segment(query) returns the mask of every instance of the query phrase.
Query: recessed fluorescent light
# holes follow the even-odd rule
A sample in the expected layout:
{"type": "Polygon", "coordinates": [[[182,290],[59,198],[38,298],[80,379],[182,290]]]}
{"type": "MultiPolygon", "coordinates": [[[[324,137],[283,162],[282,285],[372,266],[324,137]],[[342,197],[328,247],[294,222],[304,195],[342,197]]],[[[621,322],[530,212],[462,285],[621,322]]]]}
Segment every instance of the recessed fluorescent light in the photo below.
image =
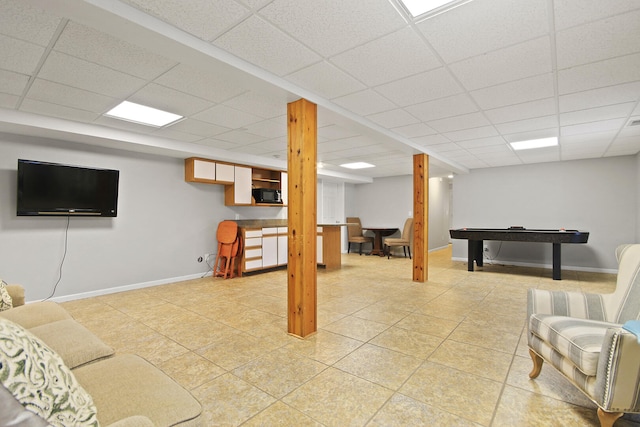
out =
{"type": "Polygon", "coordinates": [[[509,143],[514,150],[522,150],[538,148],[549,147],[558,145],[558,137],[549,137],[551,138],[546,138],[513,142],[509,143]]]}
{"type": "Polygon", "coordinates": [[[407,10],[414,18],[435,10],[434,14],[438,14],[468,2],[472,0],[400,0],[401,2],[407,10]]]}
{"type": "Polygon", "coordinates": [[[374,165],[364,162],[353,162],[355,163],[351,163],[341,164],[340,166],[345,168],[354,169],[360,169],[374,167],[374,165]]]}
{"type": "Polygon", "coordinates": [[[145,125],[160,127],[165,126],[182,118],[182,116],[161,110],[127,101],[124,101],[106,113],[104,115],[145,125]]]}

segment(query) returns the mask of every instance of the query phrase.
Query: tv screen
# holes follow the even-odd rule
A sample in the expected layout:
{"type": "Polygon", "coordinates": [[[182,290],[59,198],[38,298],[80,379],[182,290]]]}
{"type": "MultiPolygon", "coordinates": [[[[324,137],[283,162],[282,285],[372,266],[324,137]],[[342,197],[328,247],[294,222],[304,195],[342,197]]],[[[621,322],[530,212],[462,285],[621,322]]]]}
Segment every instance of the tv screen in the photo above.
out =
{"type": "Polygon", "coordinates": [[[56,215],[75,215],[117,217],[119,171],[67,165],[29,160],[18,159],[17,199],[17,216],[56,215]]]}

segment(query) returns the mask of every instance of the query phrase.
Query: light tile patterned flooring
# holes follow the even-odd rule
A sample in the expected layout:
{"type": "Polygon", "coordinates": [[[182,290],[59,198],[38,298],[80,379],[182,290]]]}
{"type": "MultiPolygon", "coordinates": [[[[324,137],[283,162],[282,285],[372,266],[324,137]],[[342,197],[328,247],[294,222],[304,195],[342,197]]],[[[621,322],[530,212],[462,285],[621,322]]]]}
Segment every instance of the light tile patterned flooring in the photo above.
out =
{"type": "MultiPolygon", "coordinates": [[[[430,253],[428,283],[412,282],[412,260],[400,257],[384,258],[345,253],[341,270],[333,271],[318,270],[318,332],[305,340],[287,334],[287,282],[286,269],[227,280],[211,277],[63,303],[73,316],[119,352],[135,353],[145,357],[193,393],[203,405],[206,426],[496,426],[598,426],[595,406],[548,365],[535,382],[527,378],[531,365],[524,332],[526,312],[526,291],[528,287],[605,292],[614,290],[615,275],[564,271],[562,281],[552,281],[550,270],[485,264],[483,271],[467,272],[465,262],[452,262],[450,248],[430,253]]],[[[615,426],[640,426],[640,418],[626,415],[615,426]]]]}

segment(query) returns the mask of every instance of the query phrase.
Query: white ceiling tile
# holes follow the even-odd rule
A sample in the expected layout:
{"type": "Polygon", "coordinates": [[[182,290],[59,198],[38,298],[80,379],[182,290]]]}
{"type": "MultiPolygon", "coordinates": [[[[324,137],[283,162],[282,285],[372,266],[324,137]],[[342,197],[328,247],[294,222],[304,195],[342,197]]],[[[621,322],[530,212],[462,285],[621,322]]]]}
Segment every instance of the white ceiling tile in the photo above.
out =
{"type": "Polygon", "coordinates": [[[558,127],[558,121],[556,115],[548,115],[550,116],[545,116],[511,122],[499,124],[494,125],[501,134],[509,134],[533,131],[558,127]]]}
{"type": "Polygon", "coordinates": [[[404,108],[413,115],[422,120],[427,121],[439,119],[473,112],[477,111],[477,106],[467,94],[464,93],[452,96],[409,106],[404,108]]]}
{"type": "Polygon", "coordinates": [[[588,134],[582,134],[562,136],[560,139],[560,143],[562,150],[566,147],[574,147],[576,148],[582,145],[591,144],[601,144],[608,145],[616,136],[618,131],[607,131],[605,132],[600,132],[588,134]]]}
{"type": "Polygon", "coordinates": [[[246,126],[248,132],[257,135],[267,138],[274,138],[278,137],[287,136],[287,124],[286,120],[265,120],[246,126]]]}
{"type": "Polygon", "coordinates": [[[343,150],[354,148],[358,148],[365,147],[371,144],[371,141],[367,137],[361,136],[352,137],[338,140],[332,140],[318,144],[318,152],[327,153],[328,151],[343,150]]]}
{"type": "Polygon", "coordinates": [[[244,145],[254,144],[261,141],[265,140],[266,138],[246,132],[233,130],[228,132],[216,135],[216,139],[224,141],[231,142],[235,144],[244,145]]]}
{"type": "Polygon", "coordinates": [[[160,75],[177,64],[175,62],[130,43],[71,21],[66,26],[56,43],[55,50],[91,62],[142,78],[151,79],[160,75]]]}
{"type": "Polygon", "coordinates": [[[506,141],[501,137],[497,136],[492,136],[494,137],[481,138],[463,141],[458,141],[457,144],[461,147],[468,150],[486,148],[486,147],[499,146],[503,149],[506,145],[506,141]]]}
{"type": "Polygon", "coordinates": [[[131,96],[128,100],[133,102],[167,111],[184,116],[188,116],[211,107],[212,102],[157,84],[151,83],[141,89],[131,96]]]}
{"type": "Polygon", "coordinates": [[[236,129],[244,127],[253,123],[256,123],[262,120],[260,117],[244,112],[227,107],[223,105],[217,105],[192,116],[199,120],[225,127],[236,129]]]}
{"type": "Polygon", "coordinates": [[[463,92],[460,86],[447,70],[443,67],[438,69],[422,73],[376,87],[376,90],[399,106],[407,106],[439,98],[442,98],[463,92]]]}
{"type": "Polygon", "coordinates": [[[627,118],[637,104],[634,102],[628,102],[630,103],[619,104],[576,111],[560,114],[560,124],[564,126],[616,118],[627,118]]]}
{"type": "Polygon", "coordinates": [[[446,138],[456,142],[496,136],[498,136],[498,133],[494,126],[483,126],[481,127],[474,128],[451,132],[447,132],[443,134],[446,138]]]}
{"type": "Polygon", "coordinates": [[[598,132],[602,132],[610,130],[615,130],[620,128],[626,123],[625,119],[609,119],[611,120],[606,120],[581,124],[565,126],[562,126],[560,130],[562,136],[567,136],[587,133],[598,132]]]}
{"type": "Polygon", "coordinates": [[[521,159],[523,163],[527,164],[547,162],[551,162],[560,161],[560,151],[559,147],[551,147],[549,148],[524,150],[516,152],[516,155],[521,159]]]}
{"type": "Polygon", "coordinates": [[[516,121],[518,120],[544,116],[555,113],[556,109],[556,102],[554,98],[547,98],[534,101],[493,109],[485,110],[485,114],[493,124],[516,121]]]}
{"type": "Polygon", "coordinates": [[[605,153],[605,157],[621,156],[630,155],[637,155],[640,150],[640,142],[636,139],[629,139],[627,140],[616,140],[608,149],[605,153]]]}
{"type": "Polygon", "coordinates": [[[246,88],[215,73],[181,64],[154,80],[156,83],[214,102],[222,102],[240,94],[246,92],[246,88]]]}
{"type": "Polygon", "coordinates": [[[41,101],[29,99],[24,99],[20,107],[20,111],[51,116],[59,118],[81,122],[91,122],[98,117],[98,114],[84,110],[77,109],[41,101]]]}
{"type": "MultiPolygon", "coordinates": [[[[0,107],[3,108],[14,109],[17,105],[20,98],[18,96],[2,93],[0,91],[0,107]]],[[[1,86],[1,81],[0,83],[1,86]]],[[[1,80],[1,76],[0,79],[1,80]]]]}
{"type": "Polygon", "coordinates": [[[150,134],[152,135],[174,140],[185,142],[195,142],[201,140],[202,138],[201,136],[192,134],[190,133],[182,132],[172,126],[156,129],[150,134]]]}
{"type": "Polygon", "coordinates": [[[640,81],[630,83],[612,86],[564,95],[559,96],[559,108],[560,112],[566,112],[579,110],[608,105],[635,101],[640,98],[640,81]]]}
{"type": "Polygon", "coordinates": [[[467,150],[472,153],[478,156],[484,160],[491,156],[515,156],[515,154],[511,148],[507,144],[503,142],[502,144],[489,144],[481,145],[473,147],[469,147],[467,150]]]}
{"type": "Polygon", "coordinates": [[[133,132],[139,134],[149,134],[157,129],[156,127],[144,125],[124,120],[117,119],[109,116],[99,115],[94,122],[96,124],[118,129],[121,130],[133,132]]]}
{"type": "Polygon", "coordinates": [[[619,0],[613,1],[591,0],[554,0],[555,28],[559,30],[597,20],[631,10],[638,9],[639,7],[637,0],[619,0]]]}
{"type": "Polygon", "coordinates": [[[353,112],[364,116],[396,108],[394,104],[387,99],[372,90],[368,89],[363,91],[337,98],[332,101],[337,104],[353,112]]]}
{"type": "Polygon", "coordinates": [[[548,24],[547,3],[543,1],[483,0],[476,0],[421,22],[418,27],[437,51],[448,64],[466,58],[471,57],[545,35],[549,32],[548,24]]]}
{"type": "Polygon", "coordinates": [[[218,149],[229,150],[237,146],[236,145],[236,144],[225,141],[218,140],[213,138],[207,138],[196,142],[198,143],[197,144],[215,148],[218,149]]]}
{"type": "Polygon", "coordinates": [[[330,59],[334,63],[369,86],[375,86],[442,66],[441,63],[410,26],[342,53],[330,59]]]}
{"type": "Polygon", "coordinates": [[[52,51],[45,62],[40,72],[39,77],[69,86],[78,88],[116,98],[124,98],[142,87],[146,81],[124,73],[61,53],[52,51]]]}
{"type": "Polygon", "coordinates": [[[219,126],[191,118],[186,118],[172,125],[171,128],[179,131],[203,137],[214,136],[229,131],[229,128],[219,126]]]}
{"type": "Polygon", "coordinates": [[[399,15],[390,2],[381,0],[348,1],[336,0],[325,0],[320,3],[314,3],[312,7],[301,7],[299,0],[275,0],[258,13],[263,16],[283,30],[325,57],[331,56],[399,29],[405,25],[403,18],[399,15]]]}
{"type": "Polygon", "coordinates": [[[322,61],[286,76],[286,79],[306,89],[321,95],[322,97],[330,99],[345,95],[362,90],[366,88],[363,84],[358,81],[333,65],[324,61],[322,61]]]}
{"type": "Polygon", "coordinates": [[[460,151],[461,147],[455,143],[451,142],[446,143],[430,145],[428,147],[429,150],[439,154],[451,152],[456,151],[460,151]]]}
{"type": "Polygon", "coordinates": [[[248,10],[233,0],[182,0],[178,2],[169,0],[122,0],[125,2],[141,10],[202,39],[210,41],[217,35],[239,22],[247,14],[248,10]]]}
{"type": "Polygon", "coordinates": [[[412,141],[423,146],[430,146],[434,145],[452,143],[447,138],[440,134],[436,134],[432,135],[427,135],[411,138],[412,141]]]}
{"type": "Polygon", "coordinates": [[[558,87],[560,95],[632,82],[640,80],[640,54],[633,54],[604,61],[588,64],[558,71],[558,87]]]}
{"type": "Polygon", "coordinates": [[[622,129],[619,132],[618,136],[621,137],[640,137],[640,126],[636,125],[637,126],[626,126],[622,129]]]}
{"type": "Polygon", "coordinates": [[[468,114],[427,122],[428,125],[439,132],[449,132],[485,126],[490,124],[483,114],[479,113],[471,113],[468,114]]]}
{"type": "Polygon", "coordinates": [[[0,33],[23,40],[35,43],[41,46],[47,46],[54,34],[61,20],[60,17],[51,15],[38,8],[32,6],[23,0],[2,0],[2,13],[0,13],[0,33]]]}
{"type": "Polygon", "coordinates": [[[451,64],[450,68],[467,90],[472,90],[551,72],[552,68],[550,44],[549,36],[545,36],[485,54],[473,57],[451,64]]]}
{"type": "Polygon", "coordinates": [[[408,138],[412,138],[427,135],[431,135],[437,132],[431,128],[423,123],[409,124],[411,125],[397,127],[392,129],[395,132],[404,137],[408,138]]]}
{"type": "Polygon", "coordinates": [[[13,95],[21,95],[23,91],[26,87],[29,80],[29,76],[24,74],[17,73],[0,69],[0,93],[3,93],[13,95]]]}
{"type": "Polygon", "coordinates": [[[366,117],[379,125],[386,128],[391,128],[413,124],[418,123],[418,120],[413,116],[405,111],[401,109],[397,109],[389,111],[373,114],[366,117]]]}
{"type": "Polygon", "coordinates": [[[243,59],[280,76],[285,75],[319,61],[321,57],[287,34],[256,16],[251,17],[216,39],[213,44],[226,50],[243,59]],[[257,38],[256,34],[261,34],[257,38]]]}
{"type": "Polygon", "coordinates": [[[102,114],[115,106],[120,101],[115,98],[60,84],[40,79],[35,79],[30,88],[27,94],[27,98],[82,110],[90,111],[94,113],[102,114]]]}
{"type": "Polygon", "coordinates": [[[33,74],[45,50],[43,47],[21,40],[5,36],[0,33],[0,51],[1,65],[2,69],[16,72],[24,74],[33,74]]]}
{"type": "Polygon", "coordinates": [[[557,54],[558,69],[567,68],[629,54],[640,51],[640,45],[638,41],[640,37],[640,10],[609,18],[561,31],[556,34],[557,54]]]}
{"type": "Polygon", "coordinates": [[[471,92],[471,96],[474,98],[481,108],[490,109],[514,104],[518,104],[548,98],[554,96],[554,82],[553,75],[549,73],[491,87],[476,90],[471,92]]]}
{"type": "Polygon", "coordinates": [[[337,125],[329,125],[329,126],[318,127],[318,136],[324,137],[328,140],[340,139],[357,136],[359,132],[337,125]]]}
{"type": "Polygon", "coordinates": [[[248,91],[237,96],[223,103],[232,108],[247,112],[266,119],[276,118],[281,116],[284,123],[286,123],[287,103],[293,101],[286,98],[286,94],[261,94],[254,91],[248,91]]]}

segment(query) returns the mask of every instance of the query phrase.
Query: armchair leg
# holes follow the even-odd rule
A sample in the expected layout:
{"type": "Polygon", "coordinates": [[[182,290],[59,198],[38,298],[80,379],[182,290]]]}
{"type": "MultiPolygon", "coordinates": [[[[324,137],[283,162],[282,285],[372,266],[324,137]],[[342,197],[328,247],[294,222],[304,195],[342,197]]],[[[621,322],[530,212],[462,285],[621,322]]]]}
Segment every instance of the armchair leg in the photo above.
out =
{"type": "Polygon", "coordinates": [[[409,258],[412,259],[411,257],[411,253],[410,246],[407,246],[407,250],[409,255],[409,258]]]}
{"type": "Polygon", "coordinates": [[[609,412],[605,411],[598,407],[597,412],[601,427],[612,427],[616,420],[624,415],[622,412],[609,412]]]}
{"type": "Polygon", "coordinates": [[[538,377],[541,371],[543,364],[543,359],[531,349],[529,349],[529,353],[532,359],[533,363],[533,368],[531,372],[529,374],[529,378],[534,379],[538,377]]]}

